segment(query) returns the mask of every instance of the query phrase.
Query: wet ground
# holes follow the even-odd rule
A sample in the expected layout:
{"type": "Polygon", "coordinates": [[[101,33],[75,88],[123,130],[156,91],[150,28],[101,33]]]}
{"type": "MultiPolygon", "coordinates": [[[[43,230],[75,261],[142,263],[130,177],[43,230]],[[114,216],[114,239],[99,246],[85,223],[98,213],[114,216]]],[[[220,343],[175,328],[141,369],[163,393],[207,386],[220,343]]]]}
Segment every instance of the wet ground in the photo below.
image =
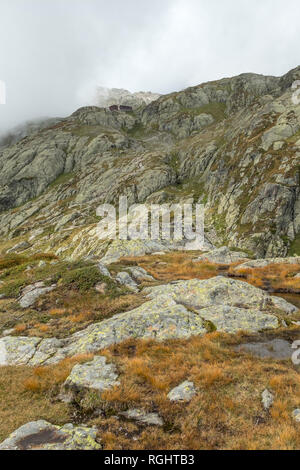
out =
{"type": "Polygon", "coordinates": [[[276,296],[281,297],[290,303],[294,305],[298,308],[300,309],[300,294],[287,294],[275,293],[276,296]]]}
{"type": "Polygon", "coordinates": [[[292,342],[287,341],[282,339],[275,339],[262,342],[255,342],[245,343],[234,348],[237,351],[244,351],[252,354],[255,356],[262,358],[271,358],[278,359],[282,360],[291,359],[294,350],[292,347],[292,342]]]}

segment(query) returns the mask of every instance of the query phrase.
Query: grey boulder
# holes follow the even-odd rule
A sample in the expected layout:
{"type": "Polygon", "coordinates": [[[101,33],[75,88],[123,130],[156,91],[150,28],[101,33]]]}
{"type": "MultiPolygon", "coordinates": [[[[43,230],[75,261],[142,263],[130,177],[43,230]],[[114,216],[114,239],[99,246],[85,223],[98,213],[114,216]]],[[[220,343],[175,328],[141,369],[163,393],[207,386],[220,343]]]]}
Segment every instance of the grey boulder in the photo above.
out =
{"type": "Polygon", "coordinates": [[[196,390],[193,382],[187,381],[186,381],[174,388],[169,392],[168,397],[170,401],[176,401],[174,402],[180,401],[187,402],[191,400],[196,393],[196,390]]]}
{"type": "Polygon", "coordinates": [[[96,356],[93,361],[82,364],[78,364],[74,366],[70,374],[64,384],[64,389],[76,392],[74,393],[84,390],[95,390],[99,392],[112,388],[120,383],[117,381],[118,375],[114,364],[107,364],[106,358],[102,356],[96,356]]]}

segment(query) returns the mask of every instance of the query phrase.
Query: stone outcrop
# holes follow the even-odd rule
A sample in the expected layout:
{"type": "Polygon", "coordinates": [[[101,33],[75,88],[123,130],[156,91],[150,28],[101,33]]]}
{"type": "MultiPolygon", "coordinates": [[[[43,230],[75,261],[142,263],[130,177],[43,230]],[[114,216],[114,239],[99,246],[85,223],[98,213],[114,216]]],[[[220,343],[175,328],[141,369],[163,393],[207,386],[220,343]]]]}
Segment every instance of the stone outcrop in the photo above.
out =
{"type": "Polygon", "coordinates": [[[116,281],[122,285],[123,285],[134,292],[138,292],[139,290],[136,283],[127,272],[119,272],[117,276],[116,277],[116,281]]]}
{"type": "Polygon", "coordinates": [[[101,262],[106,265],[117,261],[121,258],[126,257],[134,257],[143,256],[146,254],[148,254],[169,249],[166,243],[164,245],[161,241],[145,240],[114,240],[110,245],[104,257],[102,258],[101,262]]]}
{"type": "Polygon", "coordinates": [[[181,402],[179,401],[187,402],[191,400],[196,393],[196,390],[193,382],[187,381],[186,381],[176,387],[169,392],[168,397],[170,401],[181,402]]]}
{"type": "Polygon", "coordinates": [[[246,283],[219,276],[208,280],[195,279],[188,281],[180,281],[164,285],[146,288],[143,292],[151,298],[139,307],[127,312],[116,315],[99,323],[95,323],[65,339],[45,339],[34,337],[18,337],[8,336],[0,338],[0,365],[25,364],[29,365],[46,364],[53,364],[65,358],[79,354],[95,353],[113,344],[117,344],[129,338],[144,339],[152,338],[158,341],[179,338],[188,338],[195,335],[203,335],[209,331],[215,330],[235,333],[240,330],[252,332],[268,329],[275,329],[281,325],[279,312],[287,316],[291,311],[291,304],[283,300],[279,309],[274,298],[265,292],[246,283]]]}
{"type": "Polygon", "coordinates": [[[156,413],[148,413],[143,410],[139,409],[131,409],[124,412],[121,412],[120,415],[125,417],[127,419],[136,421],[142,424],[149,425],[163,426],[164,423],[162,418],[156,413]]]}
{"type": "Polygon", "coordinates": [[[133,277],[136,281],[152,281],[154,280],[153,276],[149,275],[146,270],[140,267],[128,267],[128,269],[133,277]]]}
{"type": "Polygon", "coordinates": [[[94,390],[101,393],[103,391],[112,388],[120,383],[117,381],[118,375],[114,364],[108,364],[105,357],[101,356],[96,356],[93,361],[82,364],[78,364],[74,366],[70,374],[64,384],[64,389],[69,392],[75,394],[82,391],[90,390],[94,390]]]}
{"type": "Polygon", "coordinates": [[[55,426],[43,420],[30,422],[22,426],[11,434],[7,439],[0,444],[0,450],[101,450],[101,445],[96,442],[97,430],[93,428],[89,428],[84,426],[74,426],[71,424],[66,424],[63,426],[55,426]]]}
{"type": "Polygon", "coordinates": [[[246,254],[242,252],[238,252],[230,251],[229,248],[225,247],[221,247],[221,248],[216,249],[203,254],[199,257],[194,259],[194,261],[207,261],[212,263],[223,264],[229,264],[243,260],[248,258],[246,254]]]}
{"type": "MultiPolygon", "coordinates": [[[[264,310],[271,308],[277,307],[277,298],[271,296],[262,290],[242,281],[230,279],[222,276],[218,276],[207,280],[202,280],[194,279],[186,281],[178,281],[165,285],[144,288],[144,290],[150,298],[155,299],[165,296],[171,297],[178,303],[200,310],[227,306],[247,309],[264,310]]],[[[284,312],[290,313],[290,304],[282,299],[281,307],[284,312]]]]}
{"type": "Polygon", "coordinates": [[[237,273],[241,270],[245,269],[258,268],[263,268],[273,264],[292,264],[299,265],[300,263],[300,257],[294,256],[296,257],[278,258],[272,258],[258,259],[245,262],[233,268],[232,267],[233,271],[237,273]]]}

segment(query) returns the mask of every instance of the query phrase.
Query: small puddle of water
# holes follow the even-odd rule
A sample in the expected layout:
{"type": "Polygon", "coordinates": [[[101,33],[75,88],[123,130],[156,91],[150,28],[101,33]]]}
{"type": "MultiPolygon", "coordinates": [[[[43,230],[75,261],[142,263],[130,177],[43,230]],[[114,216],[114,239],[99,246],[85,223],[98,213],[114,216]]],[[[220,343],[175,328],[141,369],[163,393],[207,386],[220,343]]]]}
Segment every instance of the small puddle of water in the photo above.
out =
{"type": "Polygon", "coordinates": [[[262,342],[257,342],[245,343],[234,348],[237,351],[242,351],[247,352],[261,358],[269,358],[278,359],[282,360],[291,359],[293,351],[291,343],[285,340],[281,339],[275,339],[262,342]]]}
{"type": "Polygon", "coordinates": [[[285,294],[280,293],[276,293],[272,295],[274,295],[282,298],[288,302],[294,305],[299,309],[300,309],[300,294],[293,294],[289,293],[285,294]]]}

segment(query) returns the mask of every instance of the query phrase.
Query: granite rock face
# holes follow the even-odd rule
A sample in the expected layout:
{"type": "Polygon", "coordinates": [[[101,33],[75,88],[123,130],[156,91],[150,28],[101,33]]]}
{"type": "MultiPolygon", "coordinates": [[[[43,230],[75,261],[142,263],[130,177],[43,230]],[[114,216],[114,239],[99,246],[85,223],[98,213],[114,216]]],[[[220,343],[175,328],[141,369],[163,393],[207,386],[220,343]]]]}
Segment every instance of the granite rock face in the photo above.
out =
{"type": "MultiPolygon", "coordinates": [[[[178,281],[169,284],[146,288],[144,290],[147,294],[149,298],[156,299],[164,295],[171,297],[177,302],[190,307],[194,308],[198,311],[208,308],[215,308],[219,306],[227,306],[240,308],[265,310],[271,307],[278,307],[277,299],[271,296],[262,290],[242,281],[230,279],[222,276],[218,276],[207,280],[194,279],[186,281],[178,281]]],[[[289,313],[292,305],[282,299],[281,307],[284,312],[289,313]]]]}
{"type": "Polygon", "coordinates": [[[112,105],[121,105],[130,106],[135,109],[148,104],[157,99],[161,96],[160,94],[148,92],[136,92],[132,93],[125,89],[98,87],[95,94],[94,103],[97,106],[104,107],[108,107],[112,105]]]}
{"type": "Polygon", "coordinates": [[[231,333],[235,333],[240,330],[255,332],[262,330],[279,328],[280,324],[279,313],[285,315],[291,311],[291,304],[283,300],[279,309],[273,298],[265,292],[246,283],[218,276],[207,280],[194,279],[189,281],[180,281],[165,285],[145,288],[143,292],[151,298],[139,307],[127,312],[118,314],[99,323],[93,324],[63,340],[28,337],[16,337],[8,336],[0,338],[0,365],[26,364],[31,365],[56,363],[65,358],[79,354],[94,353],[111,345],[119,343],[130,338],[143,339],[152,338],[160,342],[168,339],[187,338],[196,335],[204,335],[207,331],[216,330],[231,333]]]}
{"type": "Polygon", "coordinates": [[[63,426],[55,426],[43,420],[33,422],[30,422],[22,426],[11,434],[7,439],[0,444],[0,450],[101,450],[101,445],[96,442],[97,429],[80,426],[75,427],[71,424],[67,424],[63,426]]]}

